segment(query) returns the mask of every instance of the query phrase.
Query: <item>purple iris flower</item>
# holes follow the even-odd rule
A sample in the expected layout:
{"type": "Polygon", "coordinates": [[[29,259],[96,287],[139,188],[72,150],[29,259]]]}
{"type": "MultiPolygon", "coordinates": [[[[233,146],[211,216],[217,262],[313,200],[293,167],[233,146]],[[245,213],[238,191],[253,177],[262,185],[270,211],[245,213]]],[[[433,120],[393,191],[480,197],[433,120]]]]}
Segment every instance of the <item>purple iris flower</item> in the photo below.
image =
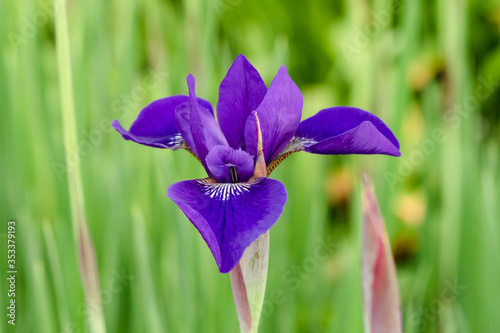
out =
{"type": "Polygon", "coordinates": [[[281,67],[268,88],[257,71],[243,55],[239,55],[233,63],[219,88],[219,100],[217,104],[217,123],[211,104],[195,96],[195,81],[192,75],[186,77],[190,96],[180,95],[164,98],[153,102],[143,109],[127,132],[116,119],[111,125],[126,139],[148,146],[176,150],[180,148],[188,150],[201,162],[209,177],[205,179],[188,180],[175,183],[168,188],[167,196],[174,201],[198,230],[210,249],[221,272],[226,273],[232,270],[241,258],[246,248],[261,235],[268,231],[280,217],[287,199],[286,189],[281,182],[265,177],[254,177],[254,171],[258,157],[258,147],[260,138],[268,176],[279,163],[293,152],[304,151],[317,154],[382,154],[400,156],[398,141],[389,128],[376,116],[360,109],[349,107],[335,107],[322,110],[315,115],[301,122],[303,99],[299,89],[289,76],[285,66],[281,67]]]}

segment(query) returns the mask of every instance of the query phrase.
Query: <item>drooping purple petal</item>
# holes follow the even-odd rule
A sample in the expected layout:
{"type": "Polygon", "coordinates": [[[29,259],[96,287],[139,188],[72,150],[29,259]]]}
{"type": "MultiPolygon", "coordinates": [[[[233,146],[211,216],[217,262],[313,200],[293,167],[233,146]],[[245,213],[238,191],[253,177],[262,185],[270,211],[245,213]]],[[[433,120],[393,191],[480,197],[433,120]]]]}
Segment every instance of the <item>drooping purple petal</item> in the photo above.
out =
{"type": "Polygon", "coordinates": [[[217,181],[222,183],[241,182],[246,182],[254,174],[254,161],[253,156],[240,149],[236,150],[227,146],[214,146],[210,151],[205,159],[208,167],[217,181]]]}
{"type": "Polygon", "coordinates": [[[385,123],[376,116],[363,110],[351,107],[333,107],[319,112],[315,115],[301,122],[294,139],[302,145],[302,149],[310,153],[323,154],[383,154],[396,156],[400,156],[399,147],[399,142],[385,123]]]}
{"type": "Polygon", "coordinates": [[[258,178],[252,182],[231,184],[209,183],[203,180],[192,180],[175,183],[168,188],[167,196],[174,201],[198,230],[209,247],[221,272],[226,274],[237,264],[246,248],[261,235],[265,233],[278,219],[282,212],[287,199],[286,189],[281,182],[267,178],[258,178]]]}
{"type": "Polygon", "coordinates": [[[219,92],[219,100],[217,106],[217,116],[221,129],[227,139],[230,146],[236,149],[241,148],[245,149],[244,140],[244,136],[245,124],[250,113],[258,107],[266,94],[267,88],[259,73],[246,58],[246,57],[240,54],[235,60],[220,85],[219,92]]]}
{"type": "MultiPolygon", "coordinates": [[[[117,119],[112,122],[112,127],[116,129],[122,135],[124,139],[148,146],[159,148],[163,148],[178,149],[184,140],[176,125],[175,112],[176,107],[183,103],[188,102],[189,97],[185,95],[177,95],[157,100],[151,103],[142,110],[128,132],[123,128],[117,119]]],[[[198,103],[213,114],[212,108],[209,102],[198,98],[198,103]]]]}
{"type": "Polygon", "coordinates": [[[224,136],[217,123],[213,114],[207,109],[196,102],[195,87],[195,79],[191,74],[187,77],[187,81],[189,89],[189,110],[190,114],[189,118],[191,134],[193,139],[197,154],[205,167],[206,168],[205,158],[211,148],[217,145],[228,145],[227,141],[224,136]]]}
{"type": "MultiPolygon", "coordinates": [[[[260,121],[263,143],[263,149],[266,163],[268,163],[281,152],[293,137],[299,125],[302,111],[303,101],[302,95],[299,89],[289,76],[285,66],[282,66],[273,80],[263,100],[260,105],[256,110],[260,121]]],[[[247,120],[245,127],[245,135],[246,151],[255,156],[257,151],[257,138],[255,116],[251,114],[247,120]]]]}
{"type": "Polygon", "coordinates": [[[363,301],[363,314],[365,326],[365,332],[378,333],[402,333],[401,305],[397,279],[396,268],[390,245],[385,227],[372,186],[367,176],[363,175],[364,188],[363,195],[363,206],[364,216],[363,220],[362,253],[362,279],[363,301]]]}

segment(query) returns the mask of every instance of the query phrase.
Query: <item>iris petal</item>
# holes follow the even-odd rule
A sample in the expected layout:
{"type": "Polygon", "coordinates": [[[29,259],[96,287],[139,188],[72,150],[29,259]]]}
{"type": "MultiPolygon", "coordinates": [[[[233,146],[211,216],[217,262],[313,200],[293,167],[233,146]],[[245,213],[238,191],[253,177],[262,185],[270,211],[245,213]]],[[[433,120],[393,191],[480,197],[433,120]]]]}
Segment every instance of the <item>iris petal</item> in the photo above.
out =
{"type": "Polygon", "coordinates": [[[294,139],[291,142],[308,152],[319,154],[383,154],[396,156],[400,156],[399,147],[399,142],[385,123],[376,116],[363,110],[351,107],[335,107],[320,111],[315,115],[301,122],[294,139]]]}
{"type": "Polygon", "coordinates": [[[189,90],[189,107],[190,115],[189,120],[191,133],[197,153],[197,154],[210,175],[208,168],[206,166],[205,159],[210,149],[217,145],[228,145],[227,141],[224,136],[217,123],[213,114],[207,109],[198,103],[196,103],[195,86],[195,81],[193,76],[189,75],[187,79],[189,90]]]}
{"type": "Polygon", "coordinates": [[[236,149],[241,148],[245,149],[244,140],[244,136],[245,124],[250,113],[258,107],[266,94],[267,88],[259,73],[246,58],[246,57],[240,54],[235,60],[220,85],[219,92],[219,100],[217,106],[217,117],[222,131],[227,139],[230,146],[236,149]]]}
{"type": "Polygon", "coordinates": [[[194,154],[198,156],[198,152],[197,152],[195,143],[191,132],[190,113],[190,109],[189,102],[185,102],[187,103],[180,104],[175,110],[176,125],[184,140],[194,153],[194,154]]]}
{"type": "MultiPolygon", "coordinates": [[[[273,80],[266,95],[259,107],[255,110],[258,115],[261,127],[264,156],[267,164],[271,161],[283,150],[293,137],[299,125],[302,111],[303,101],[302,95],[299,89],[289,76],[285,66],[282,66],[273,80]]],[[[257,151],[257,138],[255,117],[250,114],[245,126],[245,135],[246,151],[255,156],[257,151]]]]}
{"type": "Polygon", "coordinates": [[[278,219],[282,212],[287,199],[286,188],[279,181],[267,178],[259,178],[249,183],[224,184],[210,183],[203,180],[194,180],[178,182],[170,186],[167,192],[167,196],[174,201],[198,230],[210,249],[213,255],[221,273],[229,272],[238,263],[247,247],[261,235],[265,233],[278,219]]]}
{"type": "Polygon", "coordinates": [[[232,176],[230,171],[232,167],[236,170],[237,182],[245,182],[254,174],[254,160],[252,156],[240,149],[236,150],[230,147],[224,146],[215,146],[210,151],[206,158],[206,162],[215,179],[219,182],[226,183],[233,182],[234,175],[232,176]]]}
{"type": "MultiPolygon", "coordinates": [[[[151,103],[142,110],[128,131],[123,128],[117,119],[112,122],[112,127],[116,129],[122,135],[124,139],[148,146],[159,148],[169,148],[175,150],[181,147],[184,139],[177,127],[175,116],[175,109],[182,104],[188,102],[189,97],[185,95],[177,95],[157,100],[151,103]]],[[[212,108],[209,102],[201,99],[197,99],[199,105],[206,109],[213,114],[212,108]]]]}

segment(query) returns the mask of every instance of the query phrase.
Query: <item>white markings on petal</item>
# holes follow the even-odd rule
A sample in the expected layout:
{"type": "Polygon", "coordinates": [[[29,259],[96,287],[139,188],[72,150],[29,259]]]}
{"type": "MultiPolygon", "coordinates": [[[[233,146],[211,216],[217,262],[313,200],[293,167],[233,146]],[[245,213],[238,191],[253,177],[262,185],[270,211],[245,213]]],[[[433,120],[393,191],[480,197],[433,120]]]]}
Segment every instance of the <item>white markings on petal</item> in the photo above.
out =
{"type": "Polygon", "coordinates": [[[175,151],[183,146],[184,140],[181,134],[176,134],[172,136],[158,137],[154,138],[155,141],[165,141],[167,143],[157,142],[151,142],[152,139],[147,137],[135,136],[129,133],[126,134],[131,138],[127,140],[132,140],[135,142],[152,146],[158,148],[170,149],[175,151]],[[170,141],[166,141],[167,139],[170,141]]]}
{"type": "Polygon", "coordinates": [[[173,136],[170,136],[169,138],[170,140],[164,145],[162,145],[166,148],[169,148],[175,151],[176,150],[182,147],[182,146],[185,142],[184,143],[184,139],[180,133],[178,133],[173,136]]]}
{"type": "Polygon", "coordinates": [[[315,144],[318,143],[316,140],[309,138],[297,137],[292,140],[292,142],[297,142],[297,143],[302,145],[302,147],[306,148],[315,144]]]}
{"type": "Polygon", "coordinates": [[[183,138],[181,134],[177,134],[170,138],[172,139],[167,143],[167,146],[175,146],[179,145],[183,142],[183,138]]]}
{"type": "Polygon", "coordinates": [[[205,195],[213,199],[216,199],[220,201],[227,201],[232,199],[246,192],[250,191],[251,184],[245,183],[207,183],[203,181],[198,181],[199,184],[203,186],[203,191],[205,195]]]}
{"type": "Polygon", "coordinates": [[[275,159],[275,160],[279,158],[281,156],[291,152],[295,152],[300,151],[313,145],[317,143],[319,143],[315,140],[310,138],[298,137],[293,137],[292,139],[287,145],[278,155],[275,159]]]}

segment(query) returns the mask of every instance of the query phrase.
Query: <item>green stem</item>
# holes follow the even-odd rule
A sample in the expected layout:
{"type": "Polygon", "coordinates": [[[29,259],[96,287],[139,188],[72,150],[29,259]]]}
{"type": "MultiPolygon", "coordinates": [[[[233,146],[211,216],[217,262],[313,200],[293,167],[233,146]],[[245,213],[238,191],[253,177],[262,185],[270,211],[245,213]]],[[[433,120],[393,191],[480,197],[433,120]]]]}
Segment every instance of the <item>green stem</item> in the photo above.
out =
{"type": "Polygon", "coordinates": [[[77,130],[73,94],[69,37],[65,1],[54,0],[56,40],[56,45],[62,116],[63,122],[63,139],[66,156],[67,171],[73,230],[77,245],[77,250],[83,286],[87,302],[96,309],[89,321],[91,333],[102,333],[106,332],[101,302],[96,257],[93,243],[86,220],[83,191],[79,161],[72,160],[71,153],[76,154],[78,150],[77,143],[77,130]]]}
{"type": "MultiPolygon", "coordinates": [[[[257,333],[263,304],[267,280],[268,265],[269,259],[269,230],[266,233],[260,236],[246,249],[239,263],[230,273],[233,295],[238,314],[241,329],[241,333],[257,333]]],[[[266,165],[263,152],[262,135],[259,118],[256,112],[253,113],[256,119],[256,129],[258,141],[257,148],[257,159],[254,174],[254,178],[266,177],[266,165]]]]}
{"type": "Polygon", "coordinates": [[[267,281],[268,266],[269,258],[269,231],[262,235],[247,248],[240,263],[245,283],[252,316],[252,321],[253,333],[258,332],[258,328],[260,320],[264,299],[267,281]]]}
{"type": "Polygon", "coordinates": [[[233,296],[237,312],[241,330],[241,333],[252,333],[252,318],[246,288],[242,271],[239,262],[235,267],[230,273],[231,284],[233,293],[233,296]]]}
{"type": "Polygon", "coordinates": [[[231,280],[234,297],[241,329],[241,333],[257,333],[264,300],[267,278],[269,255],[269,231],[262,235],[256,240],[246,249],[242,258],[239,263],[231,273],[231,280]]]}

